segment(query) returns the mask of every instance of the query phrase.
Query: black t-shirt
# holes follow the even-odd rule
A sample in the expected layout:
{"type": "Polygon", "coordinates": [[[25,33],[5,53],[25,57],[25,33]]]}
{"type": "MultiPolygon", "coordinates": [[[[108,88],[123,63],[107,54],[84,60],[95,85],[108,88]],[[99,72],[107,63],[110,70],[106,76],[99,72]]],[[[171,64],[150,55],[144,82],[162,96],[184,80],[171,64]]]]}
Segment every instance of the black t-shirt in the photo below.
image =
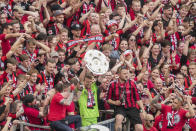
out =
{"type": "Polygon", "coordinates": [[[163,27],[165,30],[168,25],[169,25],[170,19],[167,21],[162,18],[163,26],[163,27]]]}
{"type": "Polygon", "coordinates": [[[156,61],[152,56],[152,54],[150,54],[150,56],[148,60],[149,64],[151,65],[151,69],[152,69],[156,66],[157,66],[161,58],[161,52],[157,57],[156,61]]]}

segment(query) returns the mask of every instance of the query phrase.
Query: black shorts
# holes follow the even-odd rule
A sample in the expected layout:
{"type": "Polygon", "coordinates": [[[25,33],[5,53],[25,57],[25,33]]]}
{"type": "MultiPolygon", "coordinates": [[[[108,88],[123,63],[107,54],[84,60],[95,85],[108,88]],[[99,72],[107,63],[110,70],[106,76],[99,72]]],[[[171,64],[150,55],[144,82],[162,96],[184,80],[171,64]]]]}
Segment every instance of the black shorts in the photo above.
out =
{"type": "Polygon", "coordinates": [[[136,108],[135,107],[129,108],[127,108],[127,109],[121,106],[120,107],[116,107],[115,112],[115,116],[119,114],[123,115],[125,117],[130,118],[128,119],[132,122],[131,123],[135,125],[136,124],[142,124],[142,121],[140,117],[140,113],[139,115],[140,111],[136,108]]]}

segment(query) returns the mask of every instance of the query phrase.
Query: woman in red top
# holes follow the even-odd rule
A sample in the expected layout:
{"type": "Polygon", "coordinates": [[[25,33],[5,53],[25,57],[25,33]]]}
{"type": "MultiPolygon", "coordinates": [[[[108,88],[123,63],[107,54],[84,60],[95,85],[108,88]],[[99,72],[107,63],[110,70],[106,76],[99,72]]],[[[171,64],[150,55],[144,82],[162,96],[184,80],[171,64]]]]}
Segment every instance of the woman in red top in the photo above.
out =
{"type": "Polygon", "coordinates": [[[143,125],[144,131],[158,131],[153,125],[155,121],[153,116],[151,114],[147,114],[146,117],[145,121],[143,125]]]}

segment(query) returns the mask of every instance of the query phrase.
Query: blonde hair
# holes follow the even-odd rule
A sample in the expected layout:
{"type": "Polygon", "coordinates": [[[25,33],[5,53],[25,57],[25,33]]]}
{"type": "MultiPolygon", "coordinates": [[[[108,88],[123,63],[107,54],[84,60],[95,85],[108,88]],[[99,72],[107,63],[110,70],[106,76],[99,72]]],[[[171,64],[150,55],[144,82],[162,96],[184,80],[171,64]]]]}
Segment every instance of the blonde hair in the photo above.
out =
{"type": "Polygon", "coordinates": [[[113,48],[112,45],[108,44],[105,44],[104,46],[103,44],[102,51],[108,50],[112,51],[113,48]]]}

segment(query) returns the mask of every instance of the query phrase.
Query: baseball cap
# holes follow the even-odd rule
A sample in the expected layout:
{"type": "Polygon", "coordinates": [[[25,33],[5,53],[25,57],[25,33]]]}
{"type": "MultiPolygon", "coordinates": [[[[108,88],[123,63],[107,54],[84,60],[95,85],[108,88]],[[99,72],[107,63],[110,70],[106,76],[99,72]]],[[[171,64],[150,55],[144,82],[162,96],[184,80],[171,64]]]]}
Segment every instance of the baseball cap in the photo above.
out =
{"type": "Polygon", "coordinates": [[[131,53],[132,55],[132,50],[126,50],[124,53],[125,58],[126,57],[130,55],[131,53]]]}
{"type": "Polygon", "coordinates": [[[62,10],[57,10],[54,12],[54,16],[57,16],[65,13],[62,12],[62,10]]]}
{"type": "Polygon", "coordinates": [[[118,26],[117,21],[115,20],[109,20],[107,24],[108,29],[109,28],[114,25],[118,26]]]}
{"type": "Polygon", "coordinates": [[[81,30],[81,28],[80,24],[72,24],[71,26],[71,30],[81,30]]]}
{"type": "Polygon", "coordinates": [[[54,4],[56,5],[52,5],[51,10],[54,11],[59,10],[63,10],[63,8],[58,4],[54,4]]]}
{"type": "Polygon", "coordinates": [[[55,51],[54,51],[50,53],[50,56],[53,57],[58,57],[59,56],[57,52],[55,51]]]}

